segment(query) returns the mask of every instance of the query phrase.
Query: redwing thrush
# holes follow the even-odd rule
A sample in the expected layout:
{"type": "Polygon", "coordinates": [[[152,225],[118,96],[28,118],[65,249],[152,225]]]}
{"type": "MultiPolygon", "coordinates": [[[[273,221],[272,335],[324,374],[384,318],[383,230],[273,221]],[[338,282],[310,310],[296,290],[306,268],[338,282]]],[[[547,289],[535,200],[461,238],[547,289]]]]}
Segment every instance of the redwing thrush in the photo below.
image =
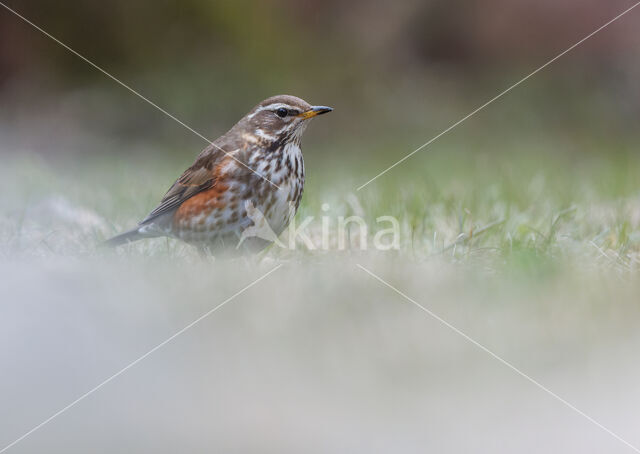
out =
{"type": "MultiPolygon", "coordinates": [[[[194,162],[170,188],[156,208],[133,229],[108,240],[107,244],[113,246],[145,238],[164,236],[176,237],[190,243],[215,250],[237,246],[244,230],[253,225],[252,217],[246,213],[259,210],[277,236],[286,228],[298,207],[302,195],[305,175],[300,140],[309,120],[333,109],[325,106],[312,106],[300,98],[286,95],[281,95],[266,99],[255,107],[226,133],[203,150],[194,162]]],[[[245,245],[254,250],[269,243],[259,238],[251,238],[245,245]]]]}

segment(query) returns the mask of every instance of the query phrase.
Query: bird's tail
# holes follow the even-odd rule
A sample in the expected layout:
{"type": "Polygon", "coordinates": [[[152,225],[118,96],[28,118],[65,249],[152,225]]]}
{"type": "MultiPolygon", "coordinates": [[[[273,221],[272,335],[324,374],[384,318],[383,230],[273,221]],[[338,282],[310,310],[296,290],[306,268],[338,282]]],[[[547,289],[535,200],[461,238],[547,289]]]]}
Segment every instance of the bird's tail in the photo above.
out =
{"type": "Polygon", "coordinates": [[[137,241],[144,238],[148,238],[151,236],[149,234],[141,233],[140,230],[140,226],[133,229],[115,236],[109,239],[104,242],[104,246],[112,247],[116,247],[124,244],[132,242],[137,241]]]}

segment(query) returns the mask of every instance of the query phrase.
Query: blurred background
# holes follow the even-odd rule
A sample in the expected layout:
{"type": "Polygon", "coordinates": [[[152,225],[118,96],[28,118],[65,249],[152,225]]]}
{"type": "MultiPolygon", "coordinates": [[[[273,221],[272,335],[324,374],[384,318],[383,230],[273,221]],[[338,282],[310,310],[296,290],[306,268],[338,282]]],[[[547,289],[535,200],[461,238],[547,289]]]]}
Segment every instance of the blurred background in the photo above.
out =
{"type": "MultiPolygon", "coordinates": [[[[336,106],[336,112],[310,134],[319,137],[333,156],[358,163],[384,151],[381,163],[389,163],[421,144],[633,4],[631,0],[542,0],[500,0],[468,1],[408,0],[396,2],[362,0],[313,2],[288,0],[264,1],[71,1],[61,7],[59,2],[43,0],[25,2],[8,0],[6,4],[209,138],[223,133],[258,101],[275,94],[290,92],[314,103],[336,106]]],[[[136,151],[136,143],[194,155],[202,145],[199,139],[4,9],[0,13],[0,91],[2,135],[15,141],[5,152],[31,151],[48,155],[63,152],[86,155],[109,153],[115,160],[136,151]],[[95,137],[104,137],[108,143],[96,143],[95,137]]],[[[455,132],[457,136],[472,135],[477,146],[494,146],[514,137],[563,135],[567,142],[553,152],[568,153],[595,149],[594,140],[623,140],[636,133],[640,108],[640,36],[637,32],[637,12],[631,12],[455,132]]],[[[308,147],[312,162],[326,159],[315,155],[313,147],[308,147]]],[[[419,157],[413,163],[427,165],[427,159],[419,157]]]]}
{"type": "MultiPolygon", "coordinates": [[[[378,216],[394,215],[401,225],[400,251],[318,251],[269,249],[256,257],[227,263],[207,257],[174,240],[155,239],[108,251],[98,246],[103,239],[137,224],[207,143],[0,6],[0,380],[0,449],[277,265],[283,266],[197,326],[6,452],[501,452],[630,452],[630,448],[514,373],[356,267],[365,266],[638,447],[639,370],[636,364],[640,251],[640,6],[615,22],[453,130],[359,191],[359,186],[634,4],[633,0],[367,0],[105,1],[1,0],[9,6],[206,137],[216,139],[262,99],[286,92],[336,109],[313,122],[302,140],[308,177],[299,217],[326,215],[319,207],[328,202],[332,218],[357,214],[373,226],[378,216]]],[[[310,226],[312,239],[320,237],[319,221],[310,226]]]]}

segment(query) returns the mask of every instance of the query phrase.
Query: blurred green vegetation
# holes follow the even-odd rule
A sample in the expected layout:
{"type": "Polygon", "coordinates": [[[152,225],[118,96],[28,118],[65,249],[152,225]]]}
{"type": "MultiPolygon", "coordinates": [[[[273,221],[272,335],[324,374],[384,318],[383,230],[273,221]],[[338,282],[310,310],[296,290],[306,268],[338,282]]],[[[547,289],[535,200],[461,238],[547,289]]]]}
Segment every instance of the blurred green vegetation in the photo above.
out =
{"type": "MultiPolygon", "coordinates": [[[[571,161],[570,156],[542,149],[516,153],[510,148],[490,151],[464,150],[457,143],[445,148],[418,158],[429,163],[423,167],[407,165],[402,171],[390,172],[359,191],[355,187],[366,180],[375,166],[367,165],[354,174],[351,166],[332,169],[311,167],[298,220],[312,215],[315,219],[307,229],[316,246],[320,244],[322,204],[330,204],[331,239],[335,237],[337,216],[361,215],[366,221],[373,236],[378,216],[395,216],[400,224],[400,249],[397,253],[359,252],[356,239],[344,252],[332,247],[329,256],[403,257],[409,261],[447,261],[536,279],[555,275],[556,270],[567,268],[593,268],[610,269],[623,274],[635,272],[640,261],[640,155],[622,147],[613,156],[587,151],[579,162],[571,161]]],[[[100,241],[117,232],[129,228],[154,207],[179,170],[191,159],[164,149],[152,160],[143,152],[134,154],[125,160],[115,160],[108,156],[88,156],[81,160],[63,159],[52,161],[37,155],[6,158],[0,177],[0,191],[13,194],[0,205],[4,220],[0,233],[3,245],[1,253],[4,257],[47,256],[51,254],[100,256],[109,252],[99,248],[100,241]]],[[[175,240],[158,239],[140,242],[118,252],[159,258],[195,255],[196,251],[175,240]]],[[[270,248],[261,256],[293,260],[325,256],[325,251],[310,251],[301,245],[295,251],[270,248]]]]}
{"type": "MultiPolygon", "coordinates": [[[[322,203],[329,202],[337,210],[352,211],[351,194],[356,197],[370,223],[383,214],[402,219],[404,254],[422,259],[438,255],[457,260],[490,261],[493,268],[504,262],[524,270],[545,269],[567,257],[575,261],[584,256],[626,270],[636,267],[640,238],[637,117],[640,113],[638,12],[630,13],[360,191],[355,189],[631,5],[627,0],[604,2],[571,0],[562,3],[527,0],[382,2],[362,0],[350,2],[243,1],[69,2],[38,1],[29,3],[9,2],[10,6],[207,137],[218,137],[259,100],[280,92],[298,95],[314,103],[334,106],[336,111],[313,122],[303,141],[308,180],[300,216],[319,214],[322,203]]],[[[3,236],[10,239],[4,253],[19,251],[24,207],[55,195],[88,209],[113,225],[91,233],[76,231],[77,236],[92,235],[91,245],[106,235],[132,225],[148,211],[206,143],[4,9],[0,11],[0,129],[4,192],[13,194],[1,208],[13,221],[5,223],[3,236]]],[[[63,247],[91,252],[93,246],[77,239],[63,247]]],[[[151,254],[159,251],[151,244],[138,246],[151,254]]],[[[36,228],[42,235],[47,223],[36,228]]]]}
{"type": "MultiPolygon", "coordinates": [[[[367,0],[310,2],[289,0],[187,1],[70,1],[63,6],[52,0],[40,0],[26,3],[13,0],[7,4],[207,137],[221,134],[261,99],[280,93],[296,94],[314,103],[337,107],[320,137],[333,139],[332,150],[341,155],[351,155],[354,144],[371,151],[396,142],[398,137],[412,139],[408,147],[420,145],[631,5],[630,1],[567,0],[561,3],[529,0],[451,1],[432,0],[389,2],[367,0]]],[[[16,136],[18,144],[47,154],[61,152],[101,153],[100,147],[87,147],[81,136],[102,136],[117,144],[109,153],[127,152],[132,141],[175,146],[183,144],[187,153],[197,150],[199,142],[187,131],[3,8],[0,12],[0,122],[4,136],[16,136]]],[[[640,112],[640,90],[636,82],[640,73],[636,10],[631,12],[469,121],[469,133],[473,145],[487,137],[535,140],[561,132],[572,145],[562,152],[581,148],[581,141],[607,140],[609,135],[637,137],[636,121],[640,112]]],[[[392,147],[382,155],[405,153],[392,147]]]]}

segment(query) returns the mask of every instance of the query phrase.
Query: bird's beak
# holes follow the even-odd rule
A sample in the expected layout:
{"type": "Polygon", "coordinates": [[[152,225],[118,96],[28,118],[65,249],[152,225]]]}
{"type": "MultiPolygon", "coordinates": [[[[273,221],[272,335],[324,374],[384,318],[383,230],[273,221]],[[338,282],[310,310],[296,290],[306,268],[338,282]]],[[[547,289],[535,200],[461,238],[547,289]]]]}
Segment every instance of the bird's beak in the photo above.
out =
{"type": "Polygon", "coordinates": [[[298,115],[301,118],[306,120],[325,113],[332,112],[333,108],[325,106],[313,106],[308,110],[298,115]]]}

